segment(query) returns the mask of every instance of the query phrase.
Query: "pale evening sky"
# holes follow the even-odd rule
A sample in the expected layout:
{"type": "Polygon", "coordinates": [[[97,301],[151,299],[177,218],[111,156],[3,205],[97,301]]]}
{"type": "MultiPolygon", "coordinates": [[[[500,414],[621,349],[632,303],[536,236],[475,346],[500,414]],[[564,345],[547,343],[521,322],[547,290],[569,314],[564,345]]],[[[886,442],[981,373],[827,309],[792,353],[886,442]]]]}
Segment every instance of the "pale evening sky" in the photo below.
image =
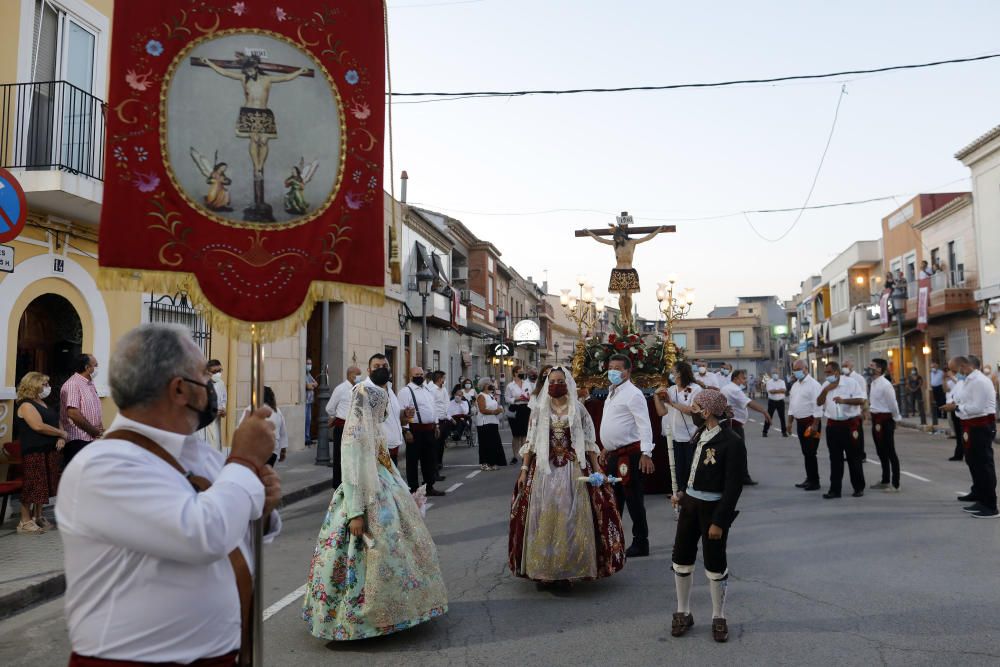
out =
{"type": "MultiPolygon", "coordinates": [[[[738,295],[775,294],[788,299],[807,275],[815,273],[853,241],[880,237],[880,220],[917,191],[968,190],[967,169],[952,157],[957,150],[1000,122],[1000,60],[832,80],[716,89],[467,100],[393,105],[396,172],[409,171],[409,202],[453,215],[502,251],[504,261],[541,284],[547,268],[550,292],[575,285],[575,275],[583,271],[603,296],[614,257],[609,247],[572,236],[573,229],[605,227],[619,210],[629,210],[640,224],[677,224],[677,232],[638,247],[635,264],[644,288],[638,300],[641,315],[655,317],[655,285],[673,272],[696,291],[695,315],[734,302],[738,295]],[[662,223],[653,218],[697,218],[754,209],[802,206],[826,143],[842,83],[848,84],[834,136],[811,201],[812,205],[898,194],[896,200],[804,213],[796,227],[780,242],[770,243],[756,235],[742,215],[716,220],[662,223]],[[548,213],[552,209],[593,209],[548,213]]],[[[396,0],[390,3],[390,40],[394,90],[401,92],[534,89],[683,83],[815,73],[915,63],[1000,52],[1000,2],[971,0],[718,2],[551,0],[396,0]]],[[[797,213],[749,216],[763,235],[777,238],[789,228],[797,213]]]]}

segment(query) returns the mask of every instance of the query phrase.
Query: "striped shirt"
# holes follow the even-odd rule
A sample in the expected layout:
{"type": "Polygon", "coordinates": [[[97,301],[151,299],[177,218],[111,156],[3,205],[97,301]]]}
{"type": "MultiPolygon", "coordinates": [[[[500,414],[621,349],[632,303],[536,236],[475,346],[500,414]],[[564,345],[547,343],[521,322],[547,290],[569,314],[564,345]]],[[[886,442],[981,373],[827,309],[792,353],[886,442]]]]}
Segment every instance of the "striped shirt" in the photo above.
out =
{"type": "Polygon", "coordinates": [[[95,438],[84,431],[71,421],[68,415],[68,408],[76,408],[89,423],[99,429],[103,430],[101,403],[94,382],[76,373],[62,385],[60,392],[60,420],[61,426],[68,434],[68,441],[80,440],[90,442],[95,438]]]}

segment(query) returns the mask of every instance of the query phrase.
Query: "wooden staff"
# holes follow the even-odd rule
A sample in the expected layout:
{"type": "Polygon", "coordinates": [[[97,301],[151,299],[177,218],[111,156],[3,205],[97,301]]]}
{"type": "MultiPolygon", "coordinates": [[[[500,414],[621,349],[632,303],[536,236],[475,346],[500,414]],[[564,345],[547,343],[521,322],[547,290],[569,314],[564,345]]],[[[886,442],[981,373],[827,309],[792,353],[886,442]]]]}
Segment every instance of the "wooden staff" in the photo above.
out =
{"type": "MultiPolygon", "coordinates": [[[[262,516],[252,522],[253,572],[253,590],[251,619],[252,665],[256,667],[263,667],[263,621],[262,568],[263,534],[264,517],[262,516]]],[[[251,336],[252,340],[250,374],[251,396],[251,412],[259,409],[263,404],[263,349],[258,327],[255,323],[251,328],[251,336]]]]}

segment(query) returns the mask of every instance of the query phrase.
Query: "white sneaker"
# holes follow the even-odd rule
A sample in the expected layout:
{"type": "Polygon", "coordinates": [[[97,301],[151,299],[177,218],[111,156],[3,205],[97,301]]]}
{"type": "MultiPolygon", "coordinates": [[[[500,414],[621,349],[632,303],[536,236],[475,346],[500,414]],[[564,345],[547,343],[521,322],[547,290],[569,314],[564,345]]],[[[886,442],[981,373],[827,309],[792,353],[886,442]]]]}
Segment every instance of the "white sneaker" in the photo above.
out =
{"type": "Polygon", "coordinates": [[[26,522],[19,522],[15,531],[20,534],[42,534],[46,531],[33,520],[30,520],[26,522]]]}

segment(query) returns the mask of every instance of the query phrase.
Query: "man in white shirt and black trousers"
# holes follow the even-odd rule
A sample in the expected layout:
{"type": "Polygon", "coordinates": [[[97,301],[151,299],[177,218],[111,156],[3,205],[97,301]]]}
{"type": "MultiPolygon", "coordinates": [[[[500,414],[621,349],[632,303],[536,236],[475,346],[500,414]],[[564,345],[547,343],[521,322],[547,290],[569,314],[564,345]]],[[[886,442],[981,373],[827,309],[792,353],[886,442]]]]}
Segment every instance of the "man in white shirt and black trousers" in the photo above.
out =
{"type": "Polygon", "coordinates": [[[796,487],[809,491],[820,490],[820,484],[817,455],[820,437],[823,408],[816,402],[823,388],[808,372],[806,361],[798,360],[793,363],[794,382],[789,393],[788,417],[788,431],[797,422],[796,431],[804,461],[806,477],[802,483],[796,484],[796,487]]]}
{"type": "Polygon", "coordinates": [[[993,450],[993,443],[996,433],[996,394],[991,381],[980,370],[980,360],[975,357],[958,356],[950,360],[949,366],[964,383],[960,391],[955,397],[955,402],[941,407],[947,411],[956,410],[961,423],[965,457],[972,479],[971,493],[958,497],[960,501],[973,503],[963,509],[975,518],[990,519],[999,518],[996,487],[997,483],[993,450]]]}
{"type": "Polygon", "coordinates": [[[641,390],[630,382],[631,361],[627,355],[614,354],[610,358],[608,364],[608,377],[611,383],[610,391],[604,404],[600,432],[603,449],[598,460],[610,475],[620,477],[623,482],[613,485],[619,512],[625,504],[632,522],[633,541],[626,553],[627,558],[649,556],[648,528],[643,493],[643,476],[654,473],[655,469],[652,458],[654,443],[647,402],[641,390]]]}
{"type": "Polygon", "coordinates": [[[328,416],[328,426],[332,428],[331,451],[332,483],[334,489],[338,488],[342,482],[341,449],[344,426],[350,409],[353,389],[361,374],[361,370],[353,365],[346,369],[346,379],[335,388],[325,408],[328,416]]]}
{"type": "Polygon", "coordinates": [[[407,481],[411,492],[415,492],[419,486],[418,464],[423,475],[427,496],[444,496],[445,492],[433,488],[438,478],[436,446],[436,437],[438,426],[436,401],[433,393],[425,383],[424,369],[420,367],[410,368],[410,383],[399,391],[397,397],[400,405],[406,412],[410,422],[403,432],[406,442],[406,471],[407,481]],[[407,431],[411,436],[406,437],[407,431]]]}
{"type": "MultiPolygon", "coordinates": [[[[749,410],[751,409],[762,415],[766,425],[770,425],[771,420],[765,409],[760,406],[747,395],[746,390],[747,379],[745,370],[740,369],[732,373],[730,380],[721,387],[720,391],[725,397],[732,412],[732,417],[730,421],[730,428],[742,438],[746,445],[745,425],[749,419],[749,410]]],[[[743,484],[747,486],[754,486],[759,484],[749,476],[748,466],[744,473],[743,484]]]]}
{"type": "Polygon", "coordinates": [[[860,497],[864,495],[865,484],[861,438],[861,433],[863,426],[861,413],[866,397],[858,384],[841,376],[839,364],[830,362],[825,365],[826,383],[816,401],[818,406],[822,406],[826,420],[826,436],[830,459],[831,471],[830,485],[827,493],[823,494],[824,499],[841,498],[841,493],[845,454],[853,490],[852,497],[860,497]]]}
{"type": "MultiPolygon", "coordinates": [[[[772,370],[770,377],[765,386],[768,400],[767,413],[769,417],[773,417],[774,413],[777,412],[783,438],[788,436],[785,412],[785,399],[787,392],[786,384],[780,377],[777,370],[772,370]]],[[[768,437],[768,430],[772,423],[765,421],[762,433],[762,437],[768,437]]]]}
{"type": "Polygon", "coordinates": [[[895,391],[888,374],[888,363],[885,359],[873,358],[869,366],[873,377],[869,391],[869,400],[872,423],[872,434],[882,469],[881,482],[869,488],[898,492],[900,485],[900,464],[895,448],[894,435],[896,424],[901,418],[895,391]]]}
{"type": "Polygon", "coordinates": [[[72,651],[70,666],[165,664],[234,665],[249,658],[253,560],[250,521],[264,517],[265,543],[280,532],[281,521],[275,510],[281,499],[280,479],[267,463],[274,447],[274,427],[265,419],[271,412],[265,407],[250,414],[235,431],[228,459],[194,434],[217,416],[216,398],[204,357],[183,326],[148,323],[124,334],[110,360],[109,385],[120,412],[102,439],[93,442],[68,465],[60,483],[56,513],[64,550],[66,585],[65,608],[72,651]]]}

